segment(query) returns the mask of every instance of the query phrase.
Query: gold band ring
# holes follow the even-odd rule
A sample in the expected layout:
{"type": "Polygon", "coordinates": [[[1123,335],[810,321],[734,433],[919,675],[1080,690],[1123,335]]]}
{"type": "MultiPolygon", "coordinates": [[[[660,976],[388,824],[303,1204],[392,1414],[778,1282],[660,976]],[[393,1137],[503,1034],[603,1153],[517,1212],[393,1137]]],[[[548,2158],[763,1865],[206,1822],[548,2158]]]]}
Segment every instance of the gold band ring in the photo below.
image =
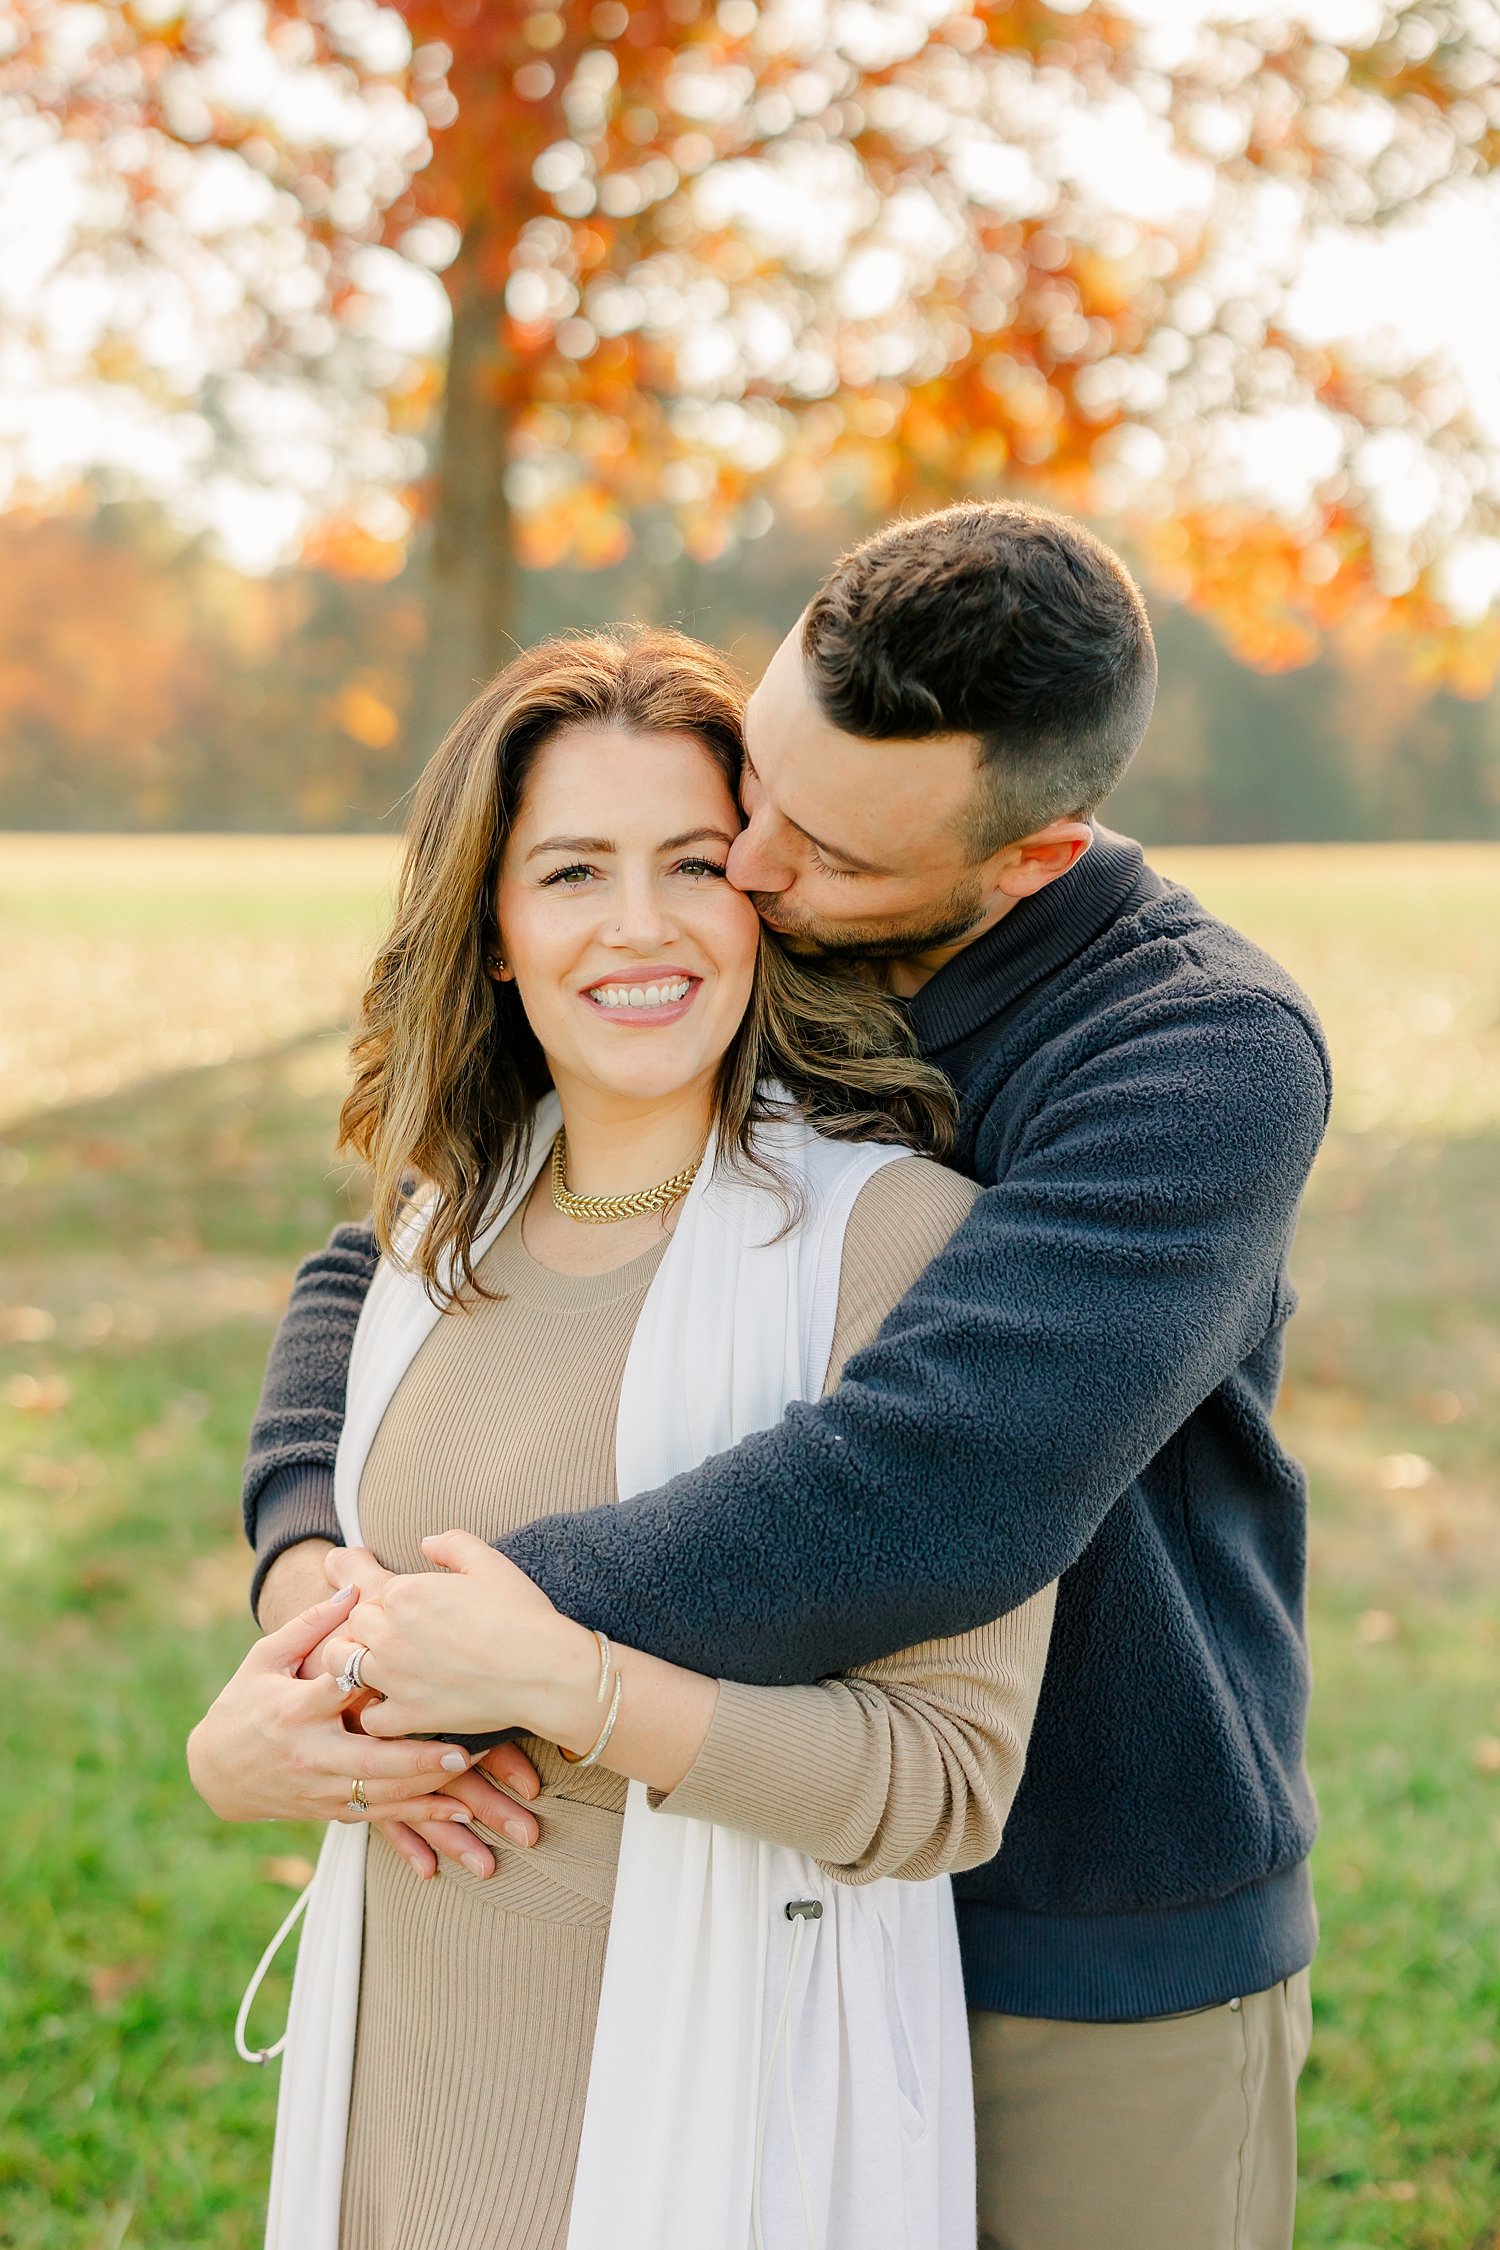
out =
{"type": "Polygon", "coordinates": [[[348,1811],[367,1813],[370,1809],[363,1780],[355,1777],[350,1786],[350,1795],[347,1807],[348,1811]]]}

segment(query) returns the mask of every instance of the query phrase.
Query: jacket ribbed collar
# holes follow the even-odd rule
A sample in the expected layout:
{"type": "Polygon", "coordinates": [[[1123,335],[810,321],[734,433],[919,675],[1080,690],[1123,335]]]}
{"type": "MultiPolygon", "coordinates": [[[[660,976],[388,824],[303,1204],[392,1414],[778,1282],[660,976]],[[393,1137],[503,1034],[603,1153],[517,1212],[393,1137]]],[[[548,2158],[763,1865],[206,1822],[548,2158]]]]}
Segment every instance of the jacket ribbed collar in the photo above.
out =
{"type": "Polygon", "coordinates": [[[907,1004],[922,1054],[935,1058],[970,1039],[987,1024],[1011,1011],[1024,997],[1057,974],[1123,913],[1161,894],[1167,886],[1146,864],[1139,843],[1094,824],[1094,842],[1070,872],[1015,907],[1009,915],[956,955],[907,1004]]]}

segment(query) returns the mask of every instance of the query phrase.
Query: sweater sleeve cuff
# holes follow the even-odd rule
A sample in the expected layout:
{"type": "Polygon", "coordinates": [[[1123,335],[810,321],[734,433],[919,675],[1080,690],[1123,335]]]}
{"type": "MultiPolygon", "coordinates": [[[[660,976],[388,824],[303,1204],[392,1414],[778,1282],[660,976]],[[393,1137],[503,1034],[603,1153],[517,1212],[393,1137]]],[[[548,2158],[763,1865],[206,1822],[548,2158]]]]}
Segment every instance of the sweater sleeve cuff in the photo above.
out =
{"type": "Polygon", "coordinates": [[[700,1752],[686,1775],[671,1792],[650,1794],[654,1808],[735,1828],[839,1865],[858,1857],[878,1816],[879,1786],[871,1772],[858,1709],[852,1695],[822,1686],[768,1689],[721,1680],[716,1710],[700,1752]]]}
{"type": "Polygon", "coordinates": [[[333,1468],[321,1464],[297,1463],[278,1470],[264,1484],[257,1497],[255,1519],[255,1563],[250,1592],[251,1609],[257,1620],[260,1593],[269,1569],[282,1552],[303,1540],[317,1538],[342,1543],[334,1496],[333,1468]]]}

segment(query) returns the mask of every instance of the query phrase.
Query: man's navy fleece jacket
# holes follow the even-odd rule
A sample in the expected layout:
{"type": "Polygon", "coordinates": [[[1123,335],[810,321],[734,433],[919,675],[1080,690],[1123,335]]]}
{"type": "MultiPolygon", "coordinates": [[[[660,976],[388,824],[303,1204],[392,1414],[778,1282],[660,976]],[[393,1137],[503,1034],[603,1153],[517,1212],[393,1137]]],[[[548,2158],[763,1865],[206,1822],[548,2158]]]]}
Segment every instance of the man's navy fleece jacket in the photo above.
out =
{"type": "MultiPolygon", "coordinates": [[[[956,1883],[969,1997],[978,2006],[1038,2017],[1113,2021],[1194,2008],[1272,1985],[1309,1961],[1317,1932],[1306,1863],[1316,1818],[1305,1770],[1304,1481],[1270,1426],[1292,1296],[1285,1265],[1300,1195],[1326,1121],[1327,1056],[1309,1003],[1277,965],[1144,865],[1137,846],[1101,831],[1078,867],[954,957],[910,1007],[923,1051],[948,1071],[963,1095],[959,1160],[987,1192],[829,1399],[792,1406],[781,1423],[632,1506],[543,1519],[503,1545],[565,1611],[668,1659],[753,1683],[810,1682],[901,1646],[975,1627],[1061,1577],[1053,1641],[1025,1778],[997,1858],[956,1883]]],[[[369,1230],[343,1228],[299,1276],[252,1435],[245,1508],[262,1566],[299,1536],[337,1536],[331,1476],[354,1319],[374,1265],[369,1230]]]]}

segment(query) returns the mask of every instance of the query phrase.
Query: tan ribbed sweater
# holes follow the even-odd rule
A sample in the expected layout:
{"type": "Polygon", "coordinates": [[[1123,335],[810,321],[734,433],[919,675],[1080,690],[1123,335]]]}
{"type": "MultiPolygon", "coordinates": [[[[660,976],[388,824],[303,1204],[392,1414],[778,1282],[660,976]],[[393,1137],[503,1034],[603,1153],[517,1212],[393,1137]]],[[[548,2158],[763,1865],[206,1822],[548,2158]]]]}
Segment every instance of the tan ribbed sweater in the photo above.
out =
{"type": "MultiPolygon", "coordinates": [[[[485,1831],[499,1866],[486,1882],[443,1859],[437,1879],[421,1884],[376,1833],[369,1839],[364,1956],[341,2235],[342,2250],[563,2250],[627,1783],[602,1766],[578,1774],[550,1744],[526,1740],[542,1778],[541,1842],[526,1852],[485,1831]]],[[[720,1822],[808,1852],[840,1880],[931,1876],[991,1857],[1020,1778],[1053,1614],[1051,1589],[995,1626],[902,1652],[841,1680],[788,1689],[724,1683],[701,1754],[662,1808],[720,1822]]],[[[388,1568],[422,1570],[421,1536],[457,1525],[491,1541],[541,1514],[615,1499],[615,1420],[630,1338],[665,1243],[614,1272],[582,1278],[550,1272],[529,1257],[514,1220],[478,1268],[491,1298],[437,1322],[388,1407],[362,1475],[359,1510],[366,1541],[388,1568]]],[[[948,1238],[977,1191],[941,1168],[914,1158],[881,1169],[859,1195],[846,1238],[830,1384],[948,1238]]]]}

